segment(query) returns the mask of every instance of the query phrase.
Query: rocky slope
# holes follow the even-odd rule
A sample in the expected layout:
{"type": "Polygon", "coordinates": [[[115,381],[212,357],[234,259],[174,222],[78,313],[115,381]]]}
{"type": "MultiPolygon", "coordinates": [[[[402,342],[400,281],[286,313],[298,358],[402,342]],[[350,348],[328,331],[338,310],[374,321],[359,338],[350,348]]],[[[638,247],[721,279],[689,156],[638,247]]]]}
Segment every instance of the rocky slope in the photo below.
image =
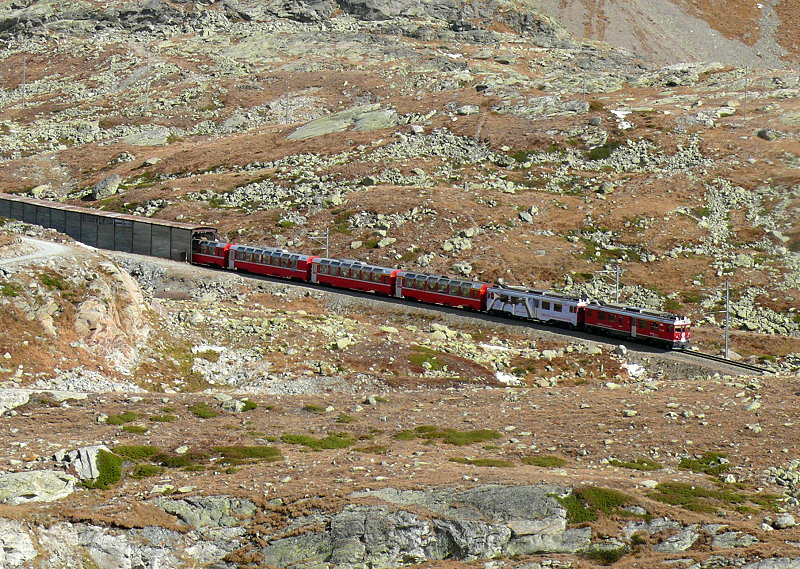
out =
{"type": "Polygon", "coordinates": [[[0,565],[11,567],[159,568],[479,566],[495,569],[596,566],[779,569],[798,567],[797,369],[800,364],[799,76],[791,71],[793,14],[786,2],[727,3],[729,18],[714,18],[704,2],[416,2],[371,0],[154,2],[26,2],[0,5],[0,184],[3,190],[137,214],[215,224],[227,239],[316,252],[327,227],[333,256],[612,297],[608,272],[621,265],[623,300],[682,312],[695,319],[697,344],[710,351],[720,348],[724,282],[732,283],[732,348],[778,373],[762,378],[730,377],[671,356],[499,323],[131,257],[102,255],[38,228],[0,220],[0,433],[0,565]]]}

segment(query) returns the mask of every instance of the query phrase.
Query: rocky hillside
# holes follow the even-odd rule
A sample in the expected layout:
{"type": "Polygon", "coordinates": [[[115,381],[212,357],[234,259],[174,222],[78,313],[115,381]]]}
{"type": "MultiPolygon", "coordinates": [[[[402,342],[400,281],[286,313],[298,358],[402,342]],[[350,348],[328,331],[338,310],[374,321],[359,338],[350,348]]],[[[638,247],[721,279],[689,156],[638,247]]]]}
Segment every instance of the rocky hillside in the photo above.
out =
{"type": "Polygon", "coordinates": [[[731,344],[740,356],[772,367],[775,376],[735,378],[682,357],[484,320],[122,255],[103,255],[43,229],[0,219],[0,466],[0,566],[44,569],[337,568],[424,566],[502,569],[599,566],[788,569],[800,566],[796,403],[800,344],[800,76],[790,68],[796,60],[794,12],[788,2],[726,3],[722,19],[718,2],[483,2],[354,0],[153,2],[25,1],[0,4],[0,187],[5,191],[140,215],[214,224],[226,239],[317,253],[327,229],[331,256],[613,298],[612,271],[622,267],[622,300],[688,314],[695,322],[695,342],[708,352],[721,349],[725,281],[731,285],[731,344]]]}
{"type": "MultiPolygon", "coordinates": [[[[384,264],[608,296],[611,291],[601,272],[619,263],[624,270],[622,299],[674,310],[711,324],[709,342],[720,344],[716,323],[725,279],[733,284],[733,327],[768,334],[795,335],[800,325],[794,308],[798,302],[797,155],[798,76],[792,72],[700,62],[657,68],[621,49],[572,37],[559,21],[520,4],[374,3],[217,3],[206,5],[154,2],[136,7],[112,3],[38,3],[6,6],[1,25],[5,39],[0,146],[5,166],[0,179],[5,190],[62,200],[81,200],[105,209],[212,223],[229,239],[316,252],[323,231],[331,231],[331,254],[384,264]]],[[[743,355],[759,355],[757,342],[738,343],[743,355]]]]}

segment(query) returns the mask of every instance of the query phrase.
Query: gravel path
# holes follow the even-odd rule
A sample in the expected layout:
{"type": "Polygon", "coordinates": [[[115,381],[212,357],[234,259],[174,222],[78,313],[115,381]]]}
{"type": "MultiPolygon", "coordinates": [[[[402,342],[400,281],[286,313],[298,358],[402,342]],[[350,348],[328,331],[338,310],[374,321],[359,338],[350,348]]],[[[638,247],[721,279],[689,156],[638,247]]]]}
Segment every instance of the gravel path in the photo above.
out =
{"type": "Polygon", "coordinates": [[[69,254],[69,249],[67,246],[57,243],[35,239],[28,237],[21,237],[22,243],[26,248],[22,250],[29,250],[33,248],[32,252],[21,255],[0,259],[0,265],[4,265],[8,266],[28,262],[33,260],[44,259],[54,256],[69,254]]]}

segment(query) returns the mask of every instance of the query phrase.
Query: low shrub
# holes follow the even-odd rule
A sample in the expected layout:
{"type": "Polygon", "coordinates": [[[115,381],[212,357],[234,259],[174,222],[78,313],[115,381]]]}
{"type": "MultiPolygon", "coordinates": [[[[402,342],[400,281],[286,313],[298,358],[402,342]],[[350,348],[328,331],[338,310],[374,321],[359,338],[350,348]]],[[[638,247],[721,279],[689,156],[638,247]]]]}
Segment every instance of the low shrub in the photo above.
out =
{"type": "Polygon", "coordinates": [[[41,273],[38,278],[40,283],[47,288],[51,290],[56,290],[63,291],[69,288],[68,284],[61,276],[51,273],[41,273]]]}
{"type": "Polygon", "coordinates": [[[595,561],[603,565],[611,565],[617,562],[628,552],[627,547],[595,547],[578,552],[580,556],[590,560],[595,561]]]}
{"type": "Polygon", "coordinates": [[[567,512],[568,524],[578,524],[596,521],[599,513],[610,515],[620,513],[620,509],[624,506],[633,504],[636,500],[627,494],[611,489],[592,486],[576,487],[570,495],[557,498],[567,512]]]}
{"type": "Polygon", "coordinates": [[[149,464],[138,464],[133,470],[130,475],[131,477],[136,478],[144,478],[148,477],[157,476],[164,472],[164,468],[157,465],[149,464]]]}
{"type": "Polygon", "coordinates": [[[679,464],[680,468],[707,474],[712,476],[716,476],[726,471],[731,467],[725,453],[712,452],[708,451],[698,458],[687,457],[682,459],[679,464]]]}
{"type": "Polygon", "coordinates": [[[611,459],[607,462],[613,466],[614,466],[642,471],[651,471],[661,469],[663,465],[648,459],[634,459],[630,461],[623,461],[616,459],[611,459]]]}
{"type": "Polygon", "coordinates": [[[121,457],[132,460],[139,460],[150,459],[161,452],[158,447],[146,445],[120,445],[113,448],[115,454],[121,457]]]}
{"type": "Polygon", "coordinates": [[[470,459],[462,457],[451,457],[448,461],[460,464],[482,467],[514,467],[513,463],[505,460],[495,459],[470,459]]]}
{"type": "Polygon", "coordinates": [[[566,511],[568,524],[581,524],[596,521],[597,516],[580,497],[573,493],[566,496],[556,498],[566,511]]]}
{"type": "Polygon", "coordinates": [[[16,283],[10,283],[0,283],[0,296],[9,297],[15,297],[19,296],[20,292],[22,291],[22,287],[16,283]]]}
{"type": "Polygon", "coordinates": [[[178,420],[177,416],[170,414],[165,414],[163,415],[151,415],[149,418],[150,421],[155,422],[174,422],[178,420]]]}
{"type": "Polygon", "coordinates": [[[134,421],[138,419],[138,415],[133,412],[128,411],[117,415],[112,415],[107,417],[106,424],[113,425],[120,425],[134,421]]]}
{"type": "Polygon", "coordinates": [[[468,431],[458,431],[454,429],[442,429],[436,426],[428,425],[423,425],[412,429],[403,431],[393,436],[397,440],[404,440],[423,439],[431,441],[434,440],[441,440],[442,442],[456,446],[464,446],[476,443],[485,442],[502,437],[499,432],[489,429],[483,429],[468,431]]]}
{"type": "Polygon", "coordinates": [[[96,460],[99,473],[97,478],[92,481],[86,481],[82,484],[87,488],[98,489],[105,489],[119,482],[122,475],[122,467],[123,458],[105,450],[101,450],[97,452],[96,460]]]}
{"type": "Polygon", "coordinates": [[[389,447],[382,445],[370,445],[363,447],[358,447],[353,449],[354,451],[373,454],[385,454],[389,451],[389,447]]]}
{"type": "Polygon", "coordinates": [[[276,461],[282,458],[280,451],[274,447],[268,446],[259,446],[236,445],[232,446],[213,447],[210,452],[221,455],[226,461],[276,461]]]}
{"type": "Polygon", "coordinates": [[[316,451],[331,449],[335,449],[346,448],[356,443],[356,439],[345,433],[331,433],[322,439],[305,435],[285,434],[281,437],[281,441],[288,444],[292,444],[301,445],[316,451]]]}
{"type": "Polygon", "coordinates": [[[213,418],[218,416],[221,414],[219,412],[211,408],[209,404],[204,402],[200,402],[195,404],[188,407],[189,411],[197,418],[206,419],[213,418]]]}
{"type": "Polygon", "coordinates": [[[567,461],[561,457],[549,455],[543,455],[541,456],[534,456],[524,457],[522,460],[523,464],[549,468],[558,468],[567,464],[567,461]]]}
{"type": "Polygon", "coordinates": [[[713,513],[725,508],[733,509],[741,513],[752,513],[753,510],[774,509],[778,503],[779,497],[768,493],[749,493],[722,488],[716,489],[699,486],[686,483],[670,482],[660,484],[656,487],[656,491],[647,495],[653,499],[665,503],[681,507],[692,512],[705,513],[713,513]]]}
{"type": "Polygon", "coordinates": [[[121,429],[125,432],[133,434],[144,434],[148,432],[148,428],[143,426],[137,425],[124,425],[121,429]]]}

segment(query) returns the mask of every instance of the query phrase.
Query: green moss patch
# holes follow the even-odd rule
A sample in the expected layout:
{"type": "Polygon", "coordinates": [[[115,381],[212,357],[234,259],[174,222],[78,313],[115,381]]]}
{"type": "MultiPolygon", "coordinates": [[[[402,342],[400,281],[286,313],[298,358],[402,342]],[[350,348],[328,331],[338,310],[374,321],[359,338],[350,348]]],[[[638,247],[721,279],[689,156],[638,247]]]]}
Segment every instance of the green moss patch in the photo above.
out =
{"type": "Polygon", "coordinates": [[[101,450],[97,453],[96,459],[99,475],[94,481],[86,481],[82,484],[87,488],[98,489],[105,489],[119,482],[122,475],[122,466],[123,458],[107,451],[101,450]]]}
{"type": "Polygon", "coordinates": [[[150,464],[141,464],[136,466],[131,473],[130,476],[134,478],[144,478],[148,477],[157,476],[164,472],[164,468],[156,465],[150,464]]]}
{"type": "Polygon", "coordinates": [[[138,425],[124,425],[121,429],[125,432],[133,434],[144,434],[148,431],[147,427],[142,426],[138,425]]]}
{"type": "Polygon", "coordinates": [[[368,446],[353,448],[354,451],[372,454],[386,454],[390,450],[388,446],[382,445],[368,445],[368,446]]]}
{"type": "Polygon", "coordinates": [[[325,412],[325,407],[324,407],[317,405],[310,404],[303,406],[303,410],[310,413],[317,414],[324,414],[325,412]]]}
{"type": "Polygon", "coordinates": [[[209,404],[204,402],[199,403],[195,404],[188,407],[189,410],[195,417],[203,419],[208,419],[216,417],[220,415],[220,413],[212,408],[209,404]]]}
{"type": "Polygon", "coordinates": [[[560,468],[567,464],[567,461],[563,458],[551,455],[543,455],[541,456],[534,456],[524,457],[522,460],[523,464],[547,468],[560,468]]]}
{"type": "Polygon", "coordinates": [[[723,488],[708,488],[692,484],[675,482],[658,484],[655,492],[649,494],[650,498],[668,504],[678,506],[687,510],[700,513],[714,513],[730,509],[743,513],[773,509],[778,505],[779,496],[766,493],[751,493],[723,488]]]}
{"type": "Polygon", "coordinates": [[[108,416],[106,420],[106,424],[113,425],[120,425],[134,421],[138,419],[138,414],[129,411],[116,415],[108,416]]]}
{"type": "Polygon", "coordinates": [[[316,451],[332,449],[338,449],[350,447],[358,440],[345,433],[331,433],[323,438],[318,438],[305,435],[285,434],[281,437],[281,441],[287,444],[301,445],[316,451]]]}
{"type": "Polygon", "coordinates": [[[483,429],[467,431],[458,431],[454,429],[442,429],[436,426],[426,425],[422,425],[413,429],[402,431],[393,437],[398,440],[406,440],[421,439],[430,441],[439,440],[447,444],[458,446],[463,446],[497,439],[502,436],[499,432],[489,429],[483,429]]]}
{"type": "Polygon", "coordinates": [[[41,273],[38,277],[39,282],[44,286],[50,290],[56,290],[63,291],[69,289],[69,284],[60,276],[54,273],[41,273]]]}
{"type": "Polygon", "coordinates": [[[412,352],[409,357],[411,363],[422,368],[427,371],[441,371],[445,366],[444,362],[437,357],[443,354],[442,353],[427,347],[418,345],[412,346],[412,352]]]}
{"type": "Polygon", "coordinates": [[[276,461],[283,458],[279,450],[274,447],[268,446],[253,445],[249,446],[245,445],[228,446],[214,447],[210,450],[213,454],[222,456],[223,462],[229,463],[255,462],[268,461],[276,461]]]}
{"type": "Polygon", "coordinates": [[[513,467],[514,463],[505,460],[495,459],[488,459],[484,458],[480,459],[472,459],[461,457],[451,457],[448,461],[460,464],[482,467],[513,467]]]}
{"type": "Polygon", "coordinates": [[[686,457],[679,462],[679,467],[684,469],[707,474],[713,476],[717,476],[731,468],[726,454],[714,452],[707,452],[698,458],[686,457]]]}
{"type": "Polygon", "coordinates": [[[18,283],[0,283],[0,296],[9,297],[18,297],[22,290],[22,288],[18,283]]]}
{"type": "Polygon", "coordinates": [[[625,506],[635,504],[635,499],[631,496],[615,490],[592,486],[576,487],[571,495],[556,498],[567,511],[567,520],[569,524],[581,524],[596,521],[601,513],[605,515],[624,514],[621,508],[625,506]]]}
{"type": "Polygon", "coordinates": [[[168,414],[162,415],[153,415],[149,416],[149,420],[153,422],[174,422],[178,420],[178,418],[176,415],[168,414]]]}
{"type": "Polygon", "coordinates": [[[616,459],[611,459],[607,462],[613,466],[625,468],[642,471],[651,471],[661,469],[662,465],[656,462],[646,459],[634,459],[630,461],[624,461],[616,459]]]}
{"type": "Polygon", "coordinates": [[[114,447],[113,452],[117,455],[126,459],[138,461],[148,459],[148,460],[162,452],[158,447],[146,445],[122,445],[114,447]]]}
{"type": "Polygon", "coordinates": [[[595,546],[593,547],[579,552],[579,555],[584,558],[594,561],[602,565],[611,565],[615,563],[628,553],[628,548],[624,546],[618,547],[603,547],[595,546]]]}

